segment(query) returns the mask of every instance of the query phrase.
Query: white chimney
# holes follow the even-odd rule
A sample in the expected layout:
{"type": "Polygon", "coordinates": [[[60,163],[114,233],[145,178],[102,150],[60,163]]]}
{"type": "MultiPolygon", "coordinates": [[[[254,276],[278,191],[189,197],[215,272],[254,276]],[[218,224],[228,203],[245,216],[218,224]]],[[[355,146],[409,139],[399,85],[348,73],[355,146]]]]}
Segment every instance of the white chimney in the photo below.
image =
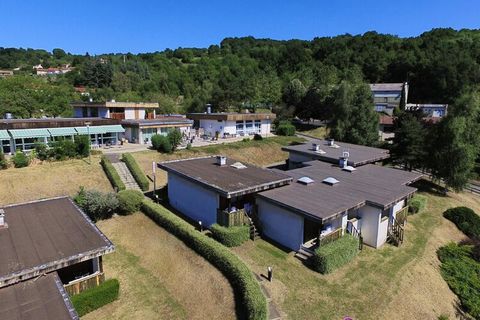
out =
{"type": "Polygon", "coordinates": [[[320,147],[317,143],[312,143],[312,150],[317,152],[318,150],[319,152],[320,147]]]}
{"type": "Polygon", "coordinates": [[[328,142],[328,146],[334,146],[335,144],[335,143],[334,139],[330,139],[328,142]]]}
{"type": "Polygon", "coordinates": [[[0,209],[0,229],[5,227],[7,226],[5,222],[5,214],[4,209],[0,209]]]}
{"type": "Polygon", "coordinates": [[[228,159],[224,156],[218,156],[217,155],[216,160],[217,165],[222,166],[226,165],[226,159],[228,159]]]}

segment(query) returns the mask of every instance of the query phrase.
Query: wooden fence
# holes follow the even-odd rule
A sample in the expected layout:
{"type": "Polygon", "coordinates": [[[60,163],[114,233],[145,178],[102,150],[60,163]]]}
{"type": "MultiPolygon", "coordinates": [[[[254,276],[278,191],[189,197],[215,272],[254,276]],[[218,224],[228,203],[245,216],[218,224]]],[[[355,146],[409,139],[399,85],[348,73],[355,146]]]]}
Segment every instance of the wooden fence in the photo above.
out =
{"type": "Polygon", "coordinates": [[[70,296],[80,293],[86,290],[97,286],[105,281],[105,277],[104,273],[97,273],[82,279],[76,280],[64,286],[65,289],[70,296]]]}
{"type": "Polygon", "coordinates": [[[245,213],[244,209],[238,209],[238,210],[231,212],[226,211],[228,210],[217,210],[217,223],[222,226],[226,227],[237,226],[242,226],[246,224],[249,224],[248,218],[245,213]]]}
{"type": "Polygon", "coordinates": [[[342,228],[338,228],[327,235],[319,237],[319,245],[320,247],[332,242],[338,239],[343,236],[342,235],[343,231],[342,228]]]}

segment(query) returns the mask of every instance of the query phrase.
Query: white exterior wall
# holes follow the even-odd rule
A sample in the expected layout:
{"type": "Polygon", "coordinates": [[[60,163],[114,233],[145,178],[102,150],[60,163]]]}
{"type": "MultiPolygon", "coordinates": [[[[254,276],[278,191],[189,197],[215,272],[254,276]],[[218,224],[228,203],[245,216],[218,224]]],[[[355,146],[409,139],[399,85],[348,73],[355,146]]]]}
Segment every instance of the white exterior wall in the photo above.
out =
{"type": "Polygon", "coordinates": [[[261,120],[261,135],[266,135],[270,134],[271,130],[271,120],[261,120]]]}
{"type": "Polygon", "coordinates": [[[366,205],[358,209],[358,214],[361,219],[361,232],[363,237],[364,243],[372,247],[376,248],[378,247],[379,227],[381,215],[382,211],[378,208],[373,207],[366,205]]]}
{"type": "Polygon", "coordinates": [[[397,203],[397,204],[392,207],[391,215],[395,218],[396,218],[396,213],[402,209],[403,207],[404,209],[405,204],[405,200],[401,200],[401,201],[397,203]]]}
{"type": "Polygon", "coordinates": [[[389,221],[388,217],[384,217],[386,218],[381,219],[378,230],[377,242],[376,247],[377,248],[381,246],[386,243],[387,237],[387,233],[389,221]]]}
{"type": "Polygon", "coordinates": [[[168,195],[170,205],[180,212],[196,221],[202,221],[203,226],[208,227],[217,222],[217,210],[219,203],[218,194],[201,186],[179,176],[175,174],[169,173],[168,176],[168,195]]]}
{"type": "Polygon", "coordinates": [[[199,126],[204,129],[205,133],[211,136],[215,136],[215,132],[218,131],[222,137],[223,133],[224,121],[210,120],[200,120],[200,122],[199,126]]]}
{"type": "Polygon", "coordinates": [[[236,122],[234,121],[225,121],[224,128],[224,133],[232,135],[235,135],[237,133],[236,130],[236,122]]]}
{"type": "Polygon", "coordinates": [[[124,109],[125,119],[135,119],[135,109],[133,108],[126,108],[124,109]]]}
{"type": "Polygon", "coordinates": [[[304,223],[304,218],[287,210],[273,204],[258,197],[256,200],[258,210],[258,214],[263,234],[284,246],[295,251],[298,251],[303,243],[304,223]]]}

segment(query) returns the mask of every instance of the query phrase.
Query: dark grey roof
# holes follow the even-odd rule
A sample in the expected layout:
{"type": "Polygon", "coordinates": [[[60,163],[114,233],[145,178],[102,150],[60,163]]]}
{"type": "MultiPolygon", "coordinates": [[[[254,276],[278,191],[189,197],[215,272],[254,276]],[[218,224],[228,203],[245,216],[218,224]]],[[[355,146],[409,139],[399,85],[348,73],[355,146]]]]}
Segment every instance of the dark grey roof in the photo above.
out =
{"type": "Polygon", "coordinates": [[[3,207],[5,214],[5,221],[9,227],[0,229],[0,287],[34,277],[42,273],[54,271],[60,268],[114,251],[114,246],[105,236],[73,202],[69,197],[56,198],[3,207]]]}
{"type": "Polygon", "coordinates": [[[73,307],[61,282],[56,273],[52,273],[22,282],[6,287],[0,289],[0,319],[5,320],[35,319],[36,320],[64,320],[79,319],[77,314],[73,307]]]}
{"type": "Polygon", "coordinates": [[[335,217],[338,214],[350,209],[367,204],[385,209],[393,205],[398,201],[407,197],[414,193],[416,189],[406,185],[421,178],[423,174],[369,164],[358,168],[353,172],[344,171],[338,166],[318,161],[307,162],[307,167],[286,171],[294,180],[289,186],[261,192],[257,196],[299,213],[323,220],[335,217]],[[306,176],[311,178],[316,182],[306,185],[296,182],[298,178],[306,176]],[[338,183],[334,185],[329,185],[321,182],[328,177],[338,179],[338,183]]]}
{"type": "Polygon", "coordinates": [[[146,126],[161,126],[182,125],[189,126],[193,124],[193,120],[185,118],[179,117],[161,117],[163,118],[151,119],[140,119],[122,120],[121,124],[128,126],[141,126],[139,127],[146,126]]]}
{"type": "Polygon", "coordinates": [[[370,84],[370,87],[372,91],[402,91],[404,84],[402,83],[376,83],[374,84],[370,84]]]}
{"type": "Polygon", "coordinates": [[[349,156],[348,165],[357,166],[378,161],[389,158],[388,150],[340,142],[336,142],[334,143],[340,147],[336,148],[328,146],[328,141],[324,140],[317,140],[313,139],[308,143],[283,147],[282,150],[307,156],[314,160],[319,160],[332,163],[338,163],[340,157],[342,157],[344,151],[349,151],[349,156]],[[321,150],[325,151],[324,155],[313,150],[312,143],[315,143],[319,145],[321,150]]]}
{"type": "Polygon", "coordinates": [[[192,181],[196,182],[221,194],[228,198],[234,196],[256,192],[287,184],[292,178],[282,173],[267,169],[260,168],[246,163],[246,168],[242,169],[237,169],[231,166],[231,165],[238,161],[231,159],[227,159],[226,165],[220,166],[216,164],[216,157],[207,157],[203,158],[198,158],[172,161],[159,163],[158,167],[167,171],[181,176],[192,181]]]}

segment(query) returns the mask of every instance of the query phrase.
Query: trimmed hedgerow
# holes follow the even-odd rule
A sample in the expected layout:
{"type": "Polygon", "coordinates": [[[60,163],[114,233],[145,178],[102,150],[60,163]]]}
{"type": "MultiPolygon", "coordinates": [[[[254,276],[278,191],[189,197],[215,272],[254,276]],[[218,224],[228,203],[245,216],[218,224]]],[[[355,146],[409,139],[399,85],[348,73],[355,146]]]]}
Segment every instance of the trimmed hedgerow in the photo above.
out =
{"type": "Polygon", "coordinates": [[[359,252],[359,246],[358,239],[348,233],[339,239],[320,247],[315,250],[315,253],[312,258],[312,266],[314,270],[323,274],[327,274],[351,261],[359,252]]]}
{"type": "Polygon", "coordinates": [[[127,215],[140,210],[144,197],[143,193],[137,190],[123,190],[117,193],[117,197],[119,204],[119,214],[127,215]]]}
{"type": "Polygon", "coordinates": [[[459,298],[464,309],[476,319],[480,319],[480,263],[476,261],[472,258],[472,246],[451,243],[437,250],[437,254],[441,262],[441,272],[442,276],[452,290],[459,298]]]}
{"type": "Polygon", "coordinates": [[[411,214],[415,214],[420,212],[424,210],[426,206],[427,199],[425,196],[419,195],[418,194],[414,196],[408,201],[409,211],[411,214]]]}
{"type": "Polygon", "coordinates": [[[132,174],[134,178],[140,187],[143,191],[148,191],[149,189],[149,181],[145,174],[131,154],[126,153],[122,155],[122,161],[124,161],[126,165],[132,174]]]}
{"type": "Polygon", "coordinates": [[[106,156],[102,156],[101,158],[101,162],[100,162],[107,176],[113,187],[117,189],[117,191],[125,190],[126,188],[118,173],[114,167],[113,166],[111,162],[106,156]]]}
{"type": "Polygon", "coordinates": [[[268,314],[266,299],[262,292],[258,283],[252,273],[239,257],[238,257],[226,247],[214,240],[195,230],[192,226],[163,207],[154,203],[150,200],[144,200],[142,207],[144,213],[159,225],[166,229],[180,239],[187,245],[210,262],[228,278],[234,289],[240,298],[241,304],[245,311],[248,319],[263,320],[267,319],[268,314]]]}
{"type": "Polygon", "coordinates": [[[296,129],[294,125],[287,121],[281,121],[277,127],[275,132],[277,135],[286,136],[294,136],[296,131],[296,129]]]}
{"type": "Polygon", "coordinates": [[[221,243],[228,247],[235,247],[240,245],[249,239],[249,226],[240,226],[224,227],[217,224],[213,224],[210,229],[214,238],[221,243]]]}
{"type": "Polygon", "coordinates": [[[471,209],[467,207],[457,207],[446,210],[443,214],[445,218],[451,221],[464,233],[468,236],[474,238],[480,238],[480,217],[471,209]]]}
{"type": "Polygon", "coordinates": [[[116,279],[109,279],[104,282],[98,286],[84,291],[71,297],[72,303],[77,312],[80,317],[101,307],[116,300],[119,294],[119,281],[116,279]]]}

